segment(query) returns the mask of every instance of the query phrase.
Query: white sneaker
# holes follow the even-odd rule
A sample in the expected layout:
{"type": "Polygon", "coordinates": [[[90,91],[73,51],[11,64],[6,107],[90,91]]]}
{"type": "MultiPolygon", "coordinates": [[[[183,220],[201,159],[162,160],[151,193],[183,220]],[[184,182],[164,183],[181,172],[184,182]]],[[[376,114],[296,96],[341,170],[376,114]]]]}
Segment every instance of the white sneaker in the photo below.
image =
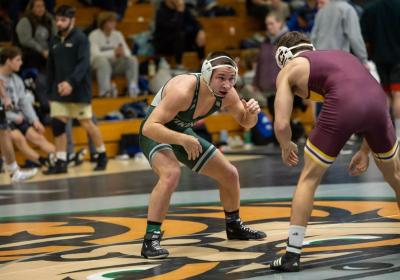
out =
{"type": "Polygon", "coordinates": [[[115,158],[115,159],[123,161],[124,160],[129,160],[130,158],[128,154],[119,154],[121,155],[117,155],[115,158]]]}
{"type": "Polygon", "coordinates": [[[15,183],[18,182],[24,181],[30,179],[35,176],[38,172],[38,169],[36,168],[31,168],[33,169],[23,170],[19,169],[12,174],[11,178],[11,182],[15,183]]]}
{"type": "Polygon", "coordinates": [[[136,83],[132,83],[129,85],[128,92],[129,97],[137,97],[139,95],[140,91],[140,90],[137,84],[136,83]]]}
{"type": "Polygon", "coordinates": [[[119,93],[118,94],[118,89],[116,84],[114,83],[112,83],[110,89],[104,92],[99,93],[99,97],[102,98],[112,98],[110,97],[114,98],[117,97],[119,93]]]}
{"type": "Polygon", "coordinates": [[[111,97],[116,98],[114,97],[118,97],[119,94],[117,85],[114,83],[112,83],[111,86],[111,97]]]}

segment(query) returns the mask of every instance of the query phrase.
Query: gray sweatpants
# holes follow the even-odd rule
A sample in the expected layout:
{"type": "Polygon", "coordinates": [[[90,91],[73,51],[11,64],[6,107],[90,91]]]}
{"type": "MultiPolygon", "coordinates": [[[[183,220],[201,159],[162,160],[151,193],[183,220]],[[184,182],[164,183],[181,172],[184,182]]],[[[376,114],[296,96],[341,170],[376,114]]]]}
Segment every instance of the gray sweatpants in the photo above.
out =
{"type": "Polygon", "coordinates": [[[136,56],[123,57],[117,58],[109,58],[102,56],[98,56],[93,59],[92,66],[93,70],[95,70],[98,84],[99,88],[99,95],[101,96],[105,94],[106,92],[111,90],[111,80],[112,76],[117,75],[125,75],[128,83],[128,88],[131,83],[138,84],[139,68],[139,64],[136,56]]]}

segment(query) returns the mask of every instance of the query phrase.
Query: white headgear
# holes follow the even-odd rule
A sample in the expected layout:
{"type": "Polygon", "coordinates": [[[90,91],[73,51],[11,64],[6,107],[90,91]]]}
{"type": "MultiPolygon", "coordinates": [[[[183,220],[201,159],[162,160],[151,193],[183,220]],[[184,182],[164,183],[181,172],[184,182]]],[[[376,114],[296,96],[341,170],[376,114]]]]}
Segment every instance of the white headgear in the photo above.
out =
{"type": "Polygon", "coordinates": [[[225,67],[229,67],[233,69],[235,72],[234,83],[236,84],[238,76],[238,68],[236,63],[234,60],[227,56],[219,56],[209,60],[205,59],[203,63],[201,69],[201,73],[206,84],[209,85],[210,83],[211,77],[214,69],[225,67]],[[229,64],[219,64],[221,65],[212,66],[211,62],[218,59],[220,59],[223,58],[227,59],[231,61],[233,65],[229,64]]]}
{"type": "Polygon", "coordinates": [[[308,43],[302,43],[297,45],[296,45],[289,48],[284,46],[280,46],[277,50],[275,56],[276,61],[278,66],[282,69],[286,64],[286,63],[292,59],[297,56],[297,54],[295,55],[294,56],[291,50],[294,49],[301,47],[312,47],[312,50],[315,50],[314,46],[312,44],[308,43]]]}

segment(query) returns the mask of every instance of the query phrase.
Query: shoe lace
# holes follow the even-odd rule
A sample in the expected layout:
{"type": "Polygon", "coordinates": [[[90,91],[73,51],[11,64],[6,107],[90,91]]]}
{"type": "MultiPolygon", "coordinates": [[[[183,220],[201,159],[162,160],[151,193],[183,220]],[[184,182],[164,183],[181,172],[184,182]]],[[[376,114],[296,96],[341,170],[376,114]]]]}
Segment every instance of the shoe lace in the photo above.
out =
{"type": "Polygon", "coordinates": [[[284,256],[280,256],[280,257],[274,260],[273,262],[273,266],[278,267],[282,265],[282,257],[284,256]]]}
{"type": "Polygon", "coordinates": [[[242,221],[240,221],[240,226],[241,230],[248,232],[252,234],[256,234],[258,233],[257,230],[254,230],[249,227],[245,225],[244,225],[242,221]]]}
{"type": "Polygon", "coordinates": [[[155,240],[151,240],[151,244],[154,249],[158,250],[162,250],[162,248],[158,239],[153,239],[155,240]]]}

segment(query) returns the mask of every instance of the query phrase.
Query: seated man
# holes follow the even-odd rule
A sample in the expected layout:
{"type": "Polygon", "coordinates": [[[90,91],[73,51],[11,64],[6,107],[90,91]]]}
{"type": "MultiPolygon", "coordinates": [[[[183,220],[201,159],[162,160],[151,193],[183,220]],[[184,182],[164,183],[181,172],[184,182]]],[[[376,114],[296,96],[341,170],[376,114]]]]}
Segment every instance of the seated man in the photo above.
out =
{"type": "Polygon", "coordinates": [[[280,37],[288,31],[284,21],[279,15],[271,11],[265,18],[266,33],[266,37],[260,48],[255,75],[252,86],[249,90],[253,97],[260,102],[260,100],[264,99],[264,104],[268,104],[269,111],[273,114],[273,104],[274,94],[276,90],[275,81],[279,71],[274,58],[275,52],[275,47],[274,45],[280,37]]]}
{"type": "MultiPolygon", "coordinates": [[[[5,167],[6,171],[10,174],[11,178],[11,182],[20,182],[29,179],[33,177],[37,174],[38,170],[36,168],[28,170],[21,170],[16,161],[15,156],[14,150],[11,138],[9,131],[5,113],[6,109],[11,108],[11,103],[10,99],[6,96],[3,82],[4,81],[0,80],[0,146],[2,154],[5,160],[5,167]]],[[[9,56],[8,52],[3,50],[0,55],[0,60],[2,61],[9,56]]]]}
{"type": "Polygon", "coordinates": [[[30,160],[40,166],[43,165],[49,165],[49,159],[41,156],[29,146],[26,140],[28,140],[40,148],[45,153],[48,155],[55,152],[55,146],[46,139],[43,135],[45,130],[34,110],[32,105],[28,99],[22,79],[15,73],[19,71],[22,64],[22,53],[18,47],[12,47],[11,48],[3,50],[5,61],[1,60],[0,71],[0,78],[4,85],[7,97],[11,100],[13,108],[5,113],[11,129],[11,136],[15,144],[22,153],[30,160]]]}
{"type": "Polygon", "coordinates": [[[174,55],[177,70],[184,68],[182,64],[184,51],[196,51],[199,60],[203,60],[205,55],[206,34],[197,18],[187,9],[183,0],[163,0],[157,11],[155,20],[154,41],[155,53],[160,56],[169,55],[174,55]]]}
{"type": "Polygon", "coordinates": [[[138,80],[139,66],[136,56],[133,56],[121,32],[116,30],[117,16],[114,12],[101,12],[98,17],[98,29],[96,29],[90,33],[89,38],[91,49],[91,64],[93,69],[95,70],[99,87],[99,96],[102,97],[109,95],[114,97],[118,95],[115,85],[111,84],[112,75],[118,75],[125,74],[128,86],[127,91],[129,96],[134,97],[139,94],[138,80]]]}

